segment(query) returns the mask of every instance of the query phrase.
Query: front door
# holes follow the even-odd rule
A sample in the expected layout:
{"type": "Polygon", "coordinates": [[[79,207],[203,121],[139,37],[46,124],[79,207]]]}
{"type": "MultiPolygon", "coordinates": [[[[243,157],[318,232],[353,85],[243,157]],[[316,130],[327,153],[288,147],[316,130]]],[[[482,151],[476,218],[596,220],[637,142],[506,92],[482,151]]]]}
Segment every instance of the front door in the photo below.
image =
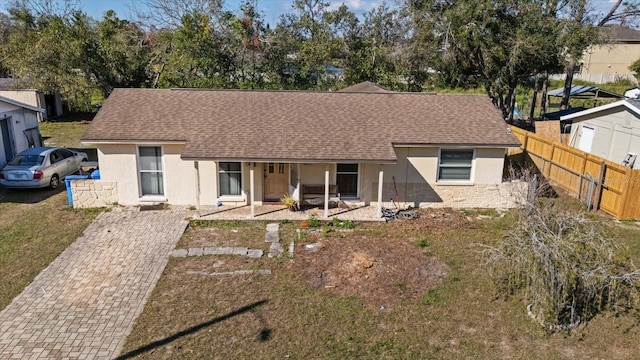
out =
{"type": "Polygon", "coordinates": [[[264,165],[265,167],[265,183],[264,200],[280,200],[288,191],[288,164],[282,163],[269,163],[264,165]]]}

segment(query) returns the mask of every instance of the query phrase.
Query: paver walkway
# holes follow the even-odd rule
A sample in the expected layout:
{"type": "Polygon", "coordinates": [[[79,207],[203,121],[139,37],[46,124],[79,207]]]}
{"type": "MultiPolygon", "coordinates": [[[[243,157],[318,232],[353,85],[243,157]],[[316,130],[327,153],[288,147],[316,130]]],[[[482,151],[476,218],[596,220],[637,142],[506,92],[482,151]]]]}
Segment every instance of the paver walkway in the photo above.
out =
{"type": "Polygon", "coordinates": [[[169,254],[173,249],[188,223],[185,212],[153,211],[138,212],[124,211],[100,214],[81,236],[44,270],[0,314],[0,359],[111,359],[118,356],[133,325],[166,265],[169,254]]]}

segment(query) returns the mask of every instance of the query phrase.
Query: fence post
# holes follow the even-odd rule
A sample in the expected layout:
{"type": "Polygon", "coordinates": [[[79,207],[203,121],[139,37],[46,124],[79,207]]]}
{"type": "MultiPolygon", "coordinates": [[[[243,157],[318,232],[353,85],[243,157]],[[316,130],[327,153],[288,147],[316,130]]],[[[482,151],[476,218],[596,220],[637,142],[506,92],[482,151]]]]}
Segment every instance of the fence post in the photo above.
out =
{"type": "Polygon", "coordinates": [[[600,206],[600,202],[602,193],[602,189],[605,175],[606,167],[606,165],[604,161],[602,161],[601,164],[596,191],[596,197],[595,195],[593,210],[598,210],[600,206]]]}

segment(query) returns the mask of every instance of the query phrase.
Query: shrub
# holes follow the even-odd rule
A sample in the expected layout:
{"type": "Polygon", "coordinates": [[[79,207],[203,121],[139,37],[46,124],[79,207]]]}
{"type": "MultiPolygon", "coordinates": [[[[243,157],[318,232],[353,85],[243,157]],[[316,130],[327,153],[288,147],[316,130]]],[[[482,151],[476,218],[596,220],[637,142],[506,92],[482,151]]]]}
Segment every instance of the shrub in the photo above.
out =
{"type": "Polygon", "coordinates": [[[311,215],[307,221],[309,227],[314,228],[320,227],[322,223],[315,215],[311,215]]]}
{"type": "Polygon", "coordinates": [[[537,320],[548,330],[571,328],[582,321],[587,321],[601,311],[617,309],[621,306],[637,306],[639,298],[640,270],[629,270],[630,266],[621,255],[622,248],[614,242],[613,229],[602,222],[590,219],[581,211],[554,208],[553,203],[538,203],[534,205],[529,203],[521,210],[513,226],[499,245],[486,250],[486,262],[498,290],[507,296],[524,293],[528,306],[529,315],[537,320]]]}

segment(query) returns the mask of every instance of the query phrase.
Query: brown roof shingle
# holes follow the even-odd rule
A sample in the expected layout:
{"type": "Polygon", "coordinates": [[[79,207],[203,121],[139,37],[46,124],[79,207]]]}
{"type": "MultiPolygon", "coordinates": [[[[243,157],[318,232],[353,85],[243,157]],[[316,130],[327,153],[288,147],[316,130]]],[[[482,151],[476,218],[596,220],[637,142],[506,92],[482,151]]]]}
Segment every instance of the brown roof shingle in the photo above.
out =
{"type": "Polygon", "coordinates": [[[115,89],[92,122],[83,137],[84,142],[151,142],[184,141],[186,145],[182,157],[189,159],[219,159],[317,161],[396,161],[393,144],[490,146],[502,147],[519,146],[518,140],[509,131],[499,112],[485,95],[433,95],[421,93],[347,93],[323,92],[161,89],[115,89]]]}
{"type": "Polygon", "coordinates": [[[385,89],[374,83],[369,81],[365,81],[339,90],[337,91],[341,92],[363,92],[367,93],[384,92],[391,92],[385,89]]]}

